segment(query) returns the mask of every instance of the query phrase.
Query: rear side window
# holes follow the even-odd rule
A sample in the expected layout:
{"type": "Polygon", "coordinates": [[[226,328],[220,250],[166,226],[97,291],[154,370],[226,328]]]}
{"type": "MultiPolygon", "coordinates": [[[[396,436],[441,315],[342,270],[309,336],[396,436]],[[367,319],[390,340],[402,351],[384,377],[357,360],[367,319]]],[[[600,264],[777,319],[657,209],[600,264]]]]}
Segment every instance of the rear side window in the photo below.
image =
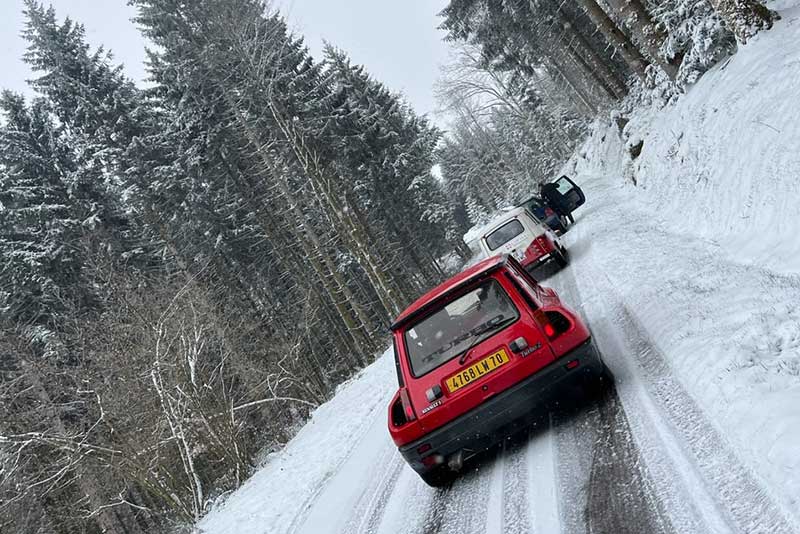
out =
{"type": "Polygon", "coordinates": [[[485,240],[489,250],[494,250],[498,248],[524,232],[524,228],[520,221],[516,219],[513,219],[486,236],[485,240]]]}
{"type": "Polygon", "coordinates": [[[500,284],[494,278],[483,282],[479,286],[445,305],[421,321],[415,324],[404,333],[407,352],[412,373],[416,377],[422,376],[462,353],[499,331],[519,318],[519,312],[500,284]]]}

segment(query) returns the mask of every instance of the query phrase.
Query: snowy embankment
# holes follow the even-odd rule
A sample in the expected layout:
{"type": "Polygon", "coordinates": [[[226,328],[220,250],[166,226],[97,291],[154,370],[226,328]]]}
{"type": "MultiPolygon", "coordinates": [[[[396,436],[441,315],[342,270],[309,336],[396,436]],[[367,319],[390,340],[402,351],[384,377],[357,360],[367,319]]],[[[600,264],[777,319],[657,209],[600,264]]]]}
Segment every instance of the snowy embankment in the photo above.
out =
{"type": "Polygon", "coordinates": [[[602,352],[617,377],[618,402],[604,404],[574,421],[563,421],[461,478],[449,489],[438,492],[425,486],[397,455],[386,430],[386,406],[397,382],[388,352],[339,390],[282,452],[272,455],[254,477],[197,525],[206,534],[271,534],[293,532],[550,532],[601,531],[604,519],[631,523],[631,508],[611,509],[603,504],[606,493],[627,492],[633,504],[653,516],[659,532],[793,532],[800,523],[800,306],[800,111],[796,97],[800,81],[800,9],[789,7],[773,30],[761,34],[729,61],[714,68],[671,108],[636,109],[622,132],[614,119],[599,123],[570,166],[588,198],[566,240],[573,258],[571,267],[547,281],[587,317],[602,352]],[[632,160],[626,147],[642,140],[642,154],[632,160]],[[604,479],[603,460],[615,469],[604,479]],[[616,473],[627,465],[629,479],[616,473]]]}
{"type": "MultiPolygon", "coordinates": [[[[347,461],[361,461],[354,453],[358,449],[365,449],[370,459],[379,445],[389,440],[384,423],[386,408],[396,389],[396,379],[393,361],[388,351],[372,364],[346,383],[340,386],[334,399],[317,409],[311,419],[283,450],[267,458],[264,466],[260,469],[220,507],[206,516],[197,527],[200,532],[234,534],[273,533],[287,529],[297,518],[301,517],[321,489],[336,482],[336,475],[341,472],[353,472],[344,465],[347,461]]],[[[364,480],[353,480],[350,489],[354,492],[364,480]]],[[[348,497],[346,487],[340,494],[344,500],[348,497]]]]}
{"type": "Polygon", "coordinates": [[[637,109],[621,134],[615,121],[599,124],[572,164],[579,181],[585,184],[589,203],[569,240],[575,245],[575,277],[590,320],[610,312],[613,301],[642,328],[653,345],[662,352],[673,373],[739,457],[771,491],[775,500],[797,519],[800,511],[800,342],[800,176],[800,7],[782,11],[783,20],[772,31],[762,33],[729,61],[714,68],[670,109],[637,109]],[[643,141],[642,153],[633,160],[625,147],[643,141]]]}

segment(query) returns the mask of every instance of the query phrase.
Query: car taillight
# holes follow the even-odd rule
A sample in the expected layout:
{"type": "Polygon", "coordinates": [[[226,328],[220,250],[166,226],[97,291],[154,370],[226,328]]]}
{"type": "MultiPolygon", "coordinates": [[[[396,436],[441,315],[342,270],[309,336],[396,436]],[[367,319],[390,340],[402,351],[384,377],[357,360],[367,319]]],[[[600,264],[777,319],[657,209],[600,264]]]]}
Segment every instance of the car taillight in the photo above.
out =
{"type": "Polygon", "coordinates": [[[544,235],[543,235],[536,237],[536,241],[538,245],[543,252],[549,251],[552,248],[550,244],[544,235]]]}
{"type": "Polygon", "coordinates": [[[416,418],[414,410],[409,398],[407,390],[404,388],[400,390],[400,397],[407,422],[414,421],[416,418]]]}
{"type": "Polygon", "coordinates": [[[548,338],[553,339],[568,331],[571,326],[570,320],[565,316],[559,312],[555,311],[547,311],[544,313],[546,320],[543,325],[543,329],[548,338]]]}
{"type": "Polygon", "coordinates": [[[391,406],[390,414],[391,418],[391,424],[395,427],[401,427],[415,420],[416,418],[414,411],[409,399],[407,390],[404,387],[397,392],[391,406]]]}

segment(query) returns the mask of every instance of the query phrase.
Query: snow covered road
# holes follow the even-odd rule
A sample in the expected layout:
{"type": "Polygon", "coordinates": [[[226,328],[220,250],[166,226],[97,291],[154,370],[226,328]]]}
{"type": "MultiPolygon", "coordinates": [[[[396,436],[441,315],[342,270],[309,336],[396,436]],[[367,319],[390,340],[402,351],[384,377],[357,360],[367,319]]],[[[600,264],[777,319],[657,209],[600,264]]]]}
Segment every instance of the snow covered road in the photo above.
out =
{"type": "Polygon", "coordinates": [[[324,419],[316,420],[259,473],[260,482],[249,483],[200,524],[201,531],[214,534],[421,533],[611,532],[620,533],[798,533],[796,449],[783,433],[793,415],[773,404],[749,377],[747,368],[728,370],[759,342],[753,340],[767,314],[783,320],[794,320],[780,307],[789,299],[800,300],[798,279],[734,263],[708,249],[709,244],[667,231],[631,205],[623,189],[609,185],[610,180],[598,178],[586,182],[587,195],[598,207],[587,207],[566,239],[572,251],[573,265],[545,281],[583,313],[607,362],[617,378],[616,388],[582,409],[559,411],[466,467],[468,471],[448,488],[430,489],[403,463],[385,429],[385,411],[395,380],[388,353],[324,407],[324,419]],[[319,472],[298,495],[298,487],[285,488],[292,471],[319,472]],[[358,425],[343,426],[355,409],[363,417],[358,425]],[[760,310],[754,321],[753,312],[728,313],[734,305],[760,310]],[[735,396],[765,401],[743,405],[735,396]],[[775,428],[762,426],[771,417],[775,428]]]}

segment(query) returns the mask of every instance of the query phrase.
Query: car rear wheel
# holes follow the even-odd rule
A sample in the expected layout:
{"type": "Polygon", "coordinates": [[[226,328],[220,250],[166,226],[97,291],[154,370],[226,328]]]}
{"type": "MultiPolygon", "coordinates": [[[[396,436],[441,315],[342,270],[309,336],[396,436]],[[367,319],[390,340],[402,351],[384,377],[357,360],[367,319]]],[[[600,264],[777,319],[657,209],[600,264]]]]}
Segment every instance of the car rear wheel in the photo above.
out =
{"type": "Polygon", "coordinates": [[[587,382],[586,387],[590,394],[596,397],[601,397],[606,391],[610,390],[614,383],[614,379],[613,375],[606,365],[604,363],[602,370],[598,373],[587,376],[587,382]]]}
{"type": "Polygon", "coordinates": [[[557,263],[561,268],[566,267],[569,263],[569,258],[567,250],[563,247],[559,247],[554,253],[554,257],[557,263]]]}
{"type": "Polygon", "coordinates": [[[455,476],[455,473],[444,467],[439,467],[431,471],[425,473],[421,473],[420,476],[425,483],[430,486],[436,488],[447,486],[452,482],[455,476]]]}

